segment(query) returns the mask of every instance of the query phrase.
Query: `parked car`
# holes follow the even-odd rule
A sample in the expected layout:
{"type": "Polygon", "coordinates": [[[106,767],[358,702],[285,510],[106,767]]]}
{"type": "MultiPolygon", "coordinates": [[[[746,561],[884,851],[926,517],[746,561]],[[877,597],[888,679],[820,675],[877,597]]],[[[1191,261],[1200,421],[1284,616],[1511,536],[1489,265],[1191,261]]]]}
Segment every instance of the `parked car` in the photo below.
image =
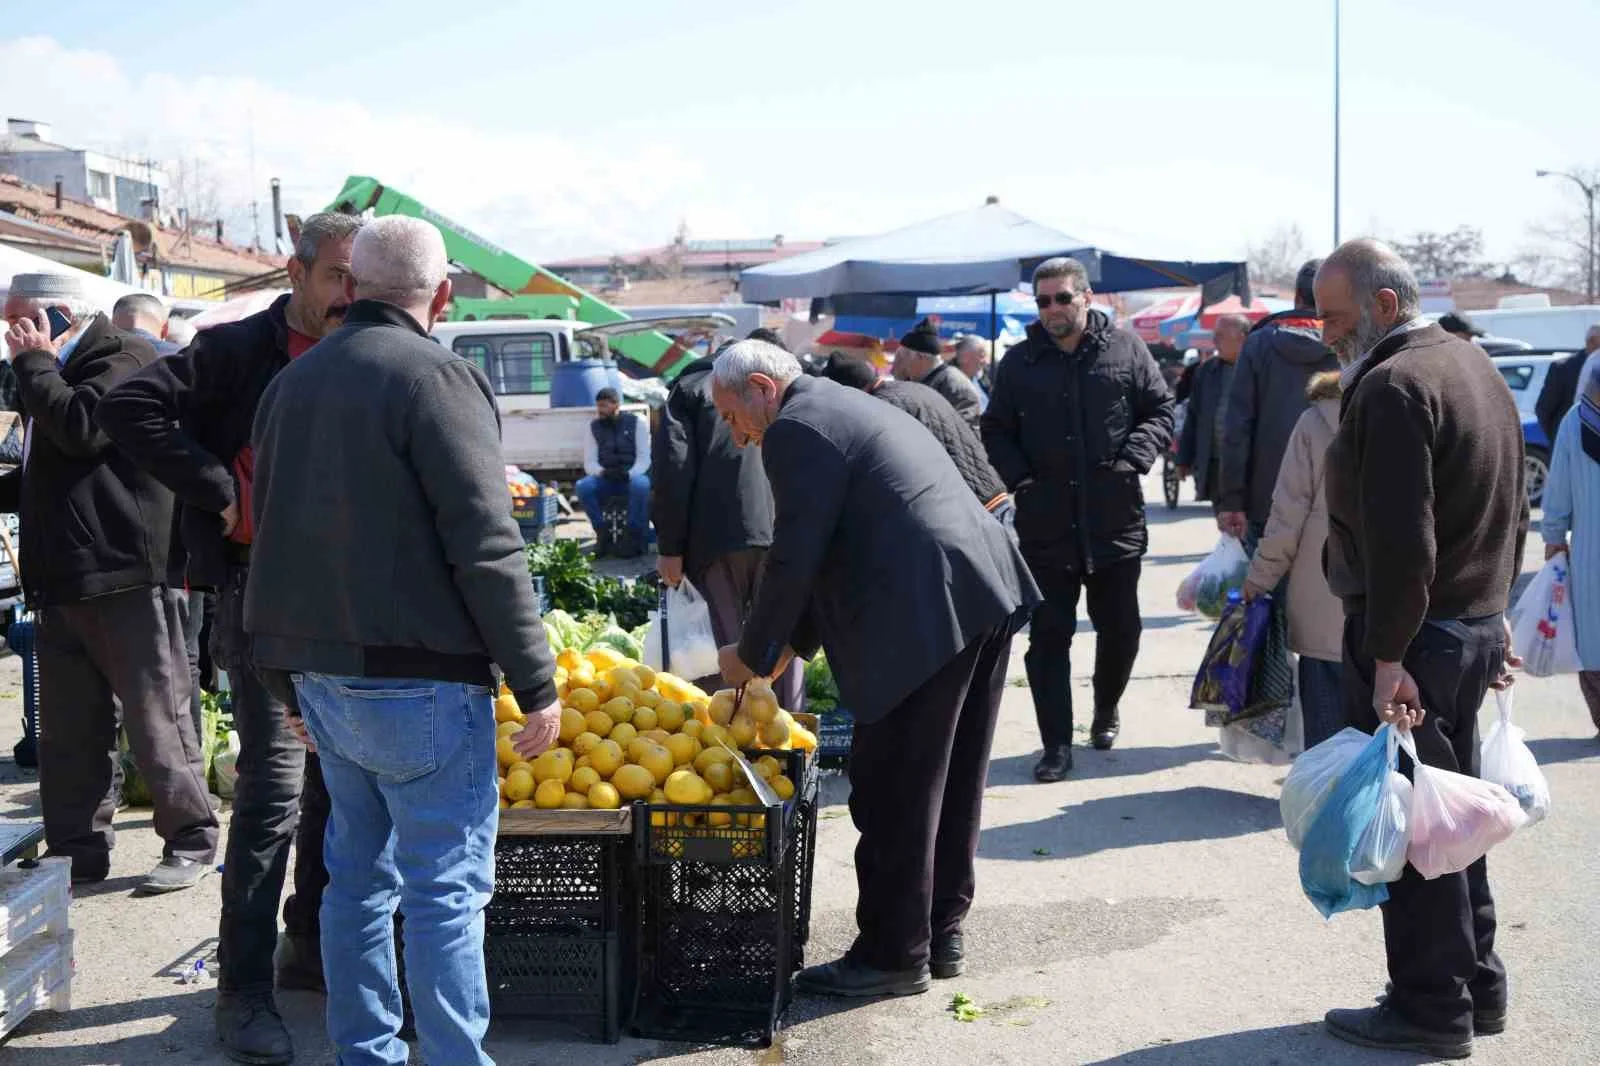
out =
{"type": "Polygon", "coordinates": [[[1531,349],[1511,355],[1494,356],[1493,361],[1510,387],[1522,420],[1525,445],[1526,483],[1530,506],[1537,507],[1541,504],[1545,481],[1548,475],[1552,444],[1537,421],[1535,407],[1551,366],[1570,352],[1531,349]]]}

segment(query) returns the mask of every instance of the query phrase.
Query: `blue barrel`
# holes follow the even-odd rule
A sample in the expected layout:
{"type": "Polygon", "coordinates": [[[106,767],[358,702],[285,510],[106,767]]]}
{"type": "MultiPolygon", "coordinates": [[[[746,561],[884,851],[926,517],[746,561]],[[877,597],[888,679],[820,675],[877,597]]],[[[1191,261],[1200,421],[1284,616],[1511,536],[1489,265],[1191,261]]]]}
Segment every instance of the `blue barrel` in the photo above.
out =
{"type": "Polygon", "coordinates": [[[615,362],[611,360],[588,359],[555,363],[551,371],[550,407],[593,407],[597,393],[603,388],[610,387],[621,393],[621,377],[615,362]]]}

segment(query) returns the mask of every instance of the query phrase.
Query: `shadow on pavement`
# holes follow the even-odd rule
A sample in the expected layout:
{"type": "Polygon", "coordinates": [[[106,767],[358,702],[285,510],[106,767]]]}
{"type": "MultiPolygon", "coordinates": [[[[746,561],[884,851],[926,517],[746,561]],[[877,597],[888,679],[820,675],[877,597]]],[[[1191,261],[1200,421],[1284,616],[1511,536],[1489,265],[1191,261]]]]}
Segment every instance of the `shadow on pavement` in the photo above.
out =
{"type": "Polygon", "coordinates": [[[161,1031],[117,1037],[113,1044],[75,1043],[69,1046],[47,1047],[33,1046],[15,1052],[31,1066],[80,1066],[93,1062],[142,1063],[207,1061],[216,1043],[210,1015],[215,995],[190,991],[163,997],[145,998],[90,1007],[76,1008],[67,1013],[42,1012],[29,1017],[12,1038],[45,1033],[68,1033],[101,1029],[126,1031],[131,1024],[169,1020],[161,1031]]]}
{"type": "Polygon", "coordinates": [[[1144,565],[1183,564],[1197,564],[1209,556],[1210,552],[1199,552],[1197,553],[1161,555],[1147,555],[1144,559],[1144,565]]]}
{"type": "MultiPolygon", "coordinates": [[[[1193,624],[1203,625],[1208,627],[1214,624],[1212,620],[1198,614],[1176,614],[1172,615],[1144,615],[1141,620],[1144,631],[1171,629],[1193,624]]],[[[1093,632],[1092,622],[1086,617],[1080,617],[1077,621],[1075,633],[1084,633],[1093,632]]]]}
{"type": "MultiPolygon", "coordinates": [[[[1107,752],[1096,751],[1081,743],[1073,747],[1074,767],[1067,780],[1112,778],[1158,772],[1201,761],[1224,760],[1214,741],[1175,747],[1141,747],[1115,748],[1107,752]]],[[[988,782],[990,787],[1025,784],[1034,785],[1033,769],[1040,756],[1039,751],[993,760],[990,765],[988,782]]]]}
{"type": "Polygon", "coordinates": [[[85,898],[120,893],[130,893],[145,881],[147,875],[127,875],[89,884],[80,884],[72,887],[72,895],[76,898],[85,898]]]}
{"type": "Polygon", "coordinates": [[[1197,518],[1212,518],[1209,503],[1184,502],[1176,509],[1168,509],[1163,503],[1159,506],[1146,505],[1146,525],[1155,526],[1173,524],[1197,518]]]}
{"type": "Polygon", "coordinates": [[[1204,1037],[1193,1040],[1156,1044],[1146,1048],[1086,1064],[1090,1066],[1266,1066],[1297,1066],[1373,1064],[1392,1066],[1417,1066],[1438,1061],[1425,1055],[1366,1049],[1345,1044],[1326,1034],[1320,1022],[1204,1037]]]}
{"type": "Polygon", "coordinates": [[[1532,739],[1526,742],[1539,765],[1600,758],[1600,741],[1594,737],[1580,738],[1562,737],[1558,738],[1532,739]]]}
{"type": "Polygon", "coordinates": [[[1277,799],[1210,787],[1193,787],[1171,791],[1096,798],[1064,808],[1060,814],[1036,821],[983,829],[977,854],[986,858],[1031,861],[1075,858],[1115,849],[1245,836],[1282,826],[1277,799]]]}

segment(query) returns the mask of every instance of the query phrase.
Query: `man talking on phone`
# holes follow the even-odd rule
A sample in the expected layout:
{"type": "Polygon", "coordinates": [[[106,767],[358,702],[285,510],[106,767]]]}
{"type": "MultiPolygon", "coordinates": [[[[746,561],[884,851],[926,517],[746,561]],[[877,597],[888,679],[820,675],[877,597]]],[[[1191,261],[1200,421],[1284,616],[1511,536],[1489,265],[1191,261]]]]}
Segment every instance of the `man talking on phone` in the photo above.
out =
{"type": "Polygon", "coordinates": [[[21,514],[21,580],[29,606],[38,612],[37,651],[40,686],[39,788],[48,850],[70,861],[75,884],[103,881],[109,874],[119,725],[126,731],[135,763],[151,787],[155,830],[164,840],[163,859],[140,887],[145,894],[190,888],[204,876],[214,859],[219,825],[209,803],[198,739],[188,707],[189,675],[176,593],[166,585],[173,502],[170,492],[124,457],[95,423],[95,409],[106,390],[158,357],[147,341],[117,329],[90,305],[77,280],[56,274],[25,274],[13,277],[5,306],[5,355],[15,373],[26,428],[21,467],[0,480],[0,510],[21,514]]]}

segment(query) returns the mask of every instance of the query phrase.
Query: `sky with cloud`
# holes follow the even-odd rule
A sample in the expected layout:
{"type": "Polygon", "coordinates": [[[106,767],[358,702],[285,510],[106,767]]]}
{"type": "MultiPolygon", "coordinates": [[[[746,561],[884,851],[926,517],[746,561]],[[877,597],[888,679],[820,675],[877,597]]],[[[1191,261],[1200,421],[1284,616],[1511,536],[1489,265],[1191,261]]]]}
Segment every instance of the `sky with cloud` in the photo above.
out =
{"type": "MultiPolygon", "coordinates": [[[[60,0],[30,12],[26,35],[0,38],[0,110],[50,123],[57,141],[198,166],[215,184],[233,236],[249,234],[251,199],[260,200],[264,236],[268,178],[282,179],[286,209],[306,213],[326,205],[350,173],[375,176],[533,259],[624,250],[668,241],[682,221],[693,237],[809,239],[877,231],[980,203],[988,195],[1061,230],[1130,254],[1229,257],[1280,224],[1299,223],[1313,252],[1331,242],[1332,3],[1253,0],[987,7],[969,3],[815,0],[804,5],[613,2],[555,7],[490,1],[451,6],[392,0],[380,9],[283,0],[270,7],[165,0],[139,5],[60,0]]],[[[1600,7],[1591,0],[1529,0],[1514,6],[1480,0],[1344,0],[1344,231],[1395,234],[1480,225],[1492,256],[1507,260],[1530,243],[1529,229],[1573,208],[1575,191],[1533,171],[1600,166],[1600,109],[1595,108],[1600,7]]]]}

